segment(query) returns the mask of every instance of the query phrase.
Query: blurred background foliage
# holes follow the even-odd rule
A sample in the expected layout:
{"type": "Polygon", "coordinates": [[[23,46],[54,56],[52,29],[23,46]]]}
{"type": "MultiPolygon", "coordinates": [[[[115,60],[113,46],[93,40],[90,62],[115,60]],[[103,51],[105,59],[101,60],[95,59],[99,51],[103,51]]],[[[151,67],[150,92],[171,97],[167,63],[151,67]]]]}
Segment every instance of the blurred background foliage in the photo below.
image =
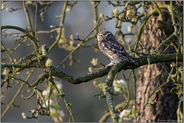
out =
{"type": "MultiPolygon", "coordinates": [[[[112,12],[118,9],[122,10],[122,6],[116,7],[113,6],[107,2],[94,3],[89,1],[84,2],[69,2],[69,4],[74,4],[72,7],[68,5],[66,9],[66,13],[63,26],[64,28],[64,32],[61,39],[58,43],[48,55],[48,56],[52,61],[52,66],[57,66],[69,53],[81,41],[72,40],[72,37],[77,39],[77,35],[82,39],[91,31],[97,22],[95,22],[94,17],[93,4],[100,4],[97,6],[98,12],[98,16],[101,12],[105,15],[111,16],[112,12]]],[[[102,117],[104,113],[107,108],[106,102],[104,98],[100,99],[95,95],[99,93],[99,89],[95,87],[92,81],[85,83],[77,85],[73,85],[69,83],[59,80],[63,86],[63,91],[65,94],[68,101],[72,103],[72,109],[75,120],[79,122],[84,121],[98,121],[102,117]]],[[[55,2],[33,2],[29,1],[25,3],[29,12],[30,20],[33,29],[36,25],[38,38],[40,45],[45,44],[47,47],[51,46],[56,39],[58,34],[62,14],[64,5],[65,2],[53,1],[55,2]]],[[[70,75],[75,77],[80,76],[86,73],[89,73],[88,69],[93,66],[91,63],[92,59],[98,59],[98,65],[102,64],[106,65],[109,61],[103,54],[96,49],[96,41],[95,37],[89,40],[85,45],[85,46],[76,51],[73,55],[62,64],[59,68],[70,75]]],[[[12,105],[18,105],[16,106],[11,106],[6,113],[2,118],[2,121],[6,121],[10,122],[14,121],[19,122],[32,122],[36,120],[34,119],[23,119],[22,112],[24,112],[27,116],[31,116],[30,110],[38,107],[38,104],[36,102],[36,95],[28,100],[23,100],[20,95],[28,96],[32,90],[24,86],[23,88],[12,105]]],[[[26,12],[24,11],[23,2],[2,2],[2,25],[12,25],[20,27],[28,30],[29,26],[28,21],[26,17],[26,12]]],[[[13,49],[20,44],[20,46],[13,51],[12,51],[11,55],[16,62],[21,58],[29,54],[33,51],[33,47],[29,45],[31,43],[24,38],[26,37],[19,37],[19,31],[15,30],[7,30],[7,34],[15,33],[7,36],[2,36],[3,45],[9,50],[13,49]]],[[[12,81],[10,83],[11,88],[2,87],[3,96],[2,103],[2,112],[5,110],[6,106],[11,100],[14,96],[22,82],[12,81]]],[[[101,27],[111,31],[114,34],[116,30],[115,25],[115,20],[111,20],[102,24],[101,27]]],[[[65,116],[61,116],[64,121],[68,121],[69,117],[69,114],[62,100],[57,99],[59,100],[60,109],[64,112],[65,116]]],[[[33,74],[29,80],[29,84],[30,83],[34,82],[39,75],[44,71],[38,68],[33,74]]],[[[16,75],[16,77],[25,80],[30,69],[26,69],[16,75]]],[[[48,121],[53,121],[52,117],[44,116],[39,116],[37,119],[40,122],[48,121]]],[[[124,23],[122,30],[123,32],[128,33],[127,27],[131,28],[129,23],[124,23]]],[[[115,96],[116,105],[117,104],[124,100],[120,94],[119,96],[115,96]]],[[[47,84],[44,82],[37,87],[42,90],[47,89],[47,84]]],[[[2,62],[8,63],[8,58],[4,62],[3,59],[8,54],[2,53],[2,62]]],[[[131,98],[133,98],[134,90],[131,90],[131,98]]],[[[103,76],[100,80],[106,80],[103,76]]],[[[126,71],[121,73],[126,75],[126,71]]]]}
{"type": "MultiPolygon", "coordinates": [[[[97,70],[110,62],[97,48],[97,43],[96,36],[99,31],[104,29],[112,32],[118,40],[126,49],[130,53],[134,56],[138,57],[144,54],[138,51],[142,49],[133,49],[138,34],[141,34],[138,31],[142,23],[147,16],[146,8],[149,2],[138,2],[140,1],[128,2],[117,1],[111,2],[93,2],[87,1],[83,2],[71,1],[70,2],[50,1],[40,2],[42,1],[10,2],[4,1],[1,3],[2,25],[10,25],[20,27],[30,33],[35,39],[36,45],[37,43],[40,49],[36,49],[25,34],[16,30],[8,30],[4,29],[2,32],[1,60],[3,64],[10,63],[28,63],[30,59],[37,58],[41,53],[43,56],[46,51],[46,62],[42,63],[44,67],[53,66],[58,66],[59,69],[72,76],[77,77],[97,70]]],[[[105,81],[106,77],[102,77],[91,81],[80,84],[71,84],[66,81],[54,77],[37,84],[37,86],[29,86],[36,82],[39,77],[43,75],[45,69],[38,68],[36,67],[24,69],[19,72],[14,73],[15,67],[10,68],[6,67],[2,69],[2,73],[3,81],[1,85],[1,102],[2,122],[33,122],[36,120],[40,122],[44,122],[75,121],[79,122],[86,121],[105,121],[109,117],[108,108],[105,98],[101,95],[100,84],[97,82],[105,81]]],[[[136,68],[135,70],[123,70],[117,75],[113,84],[114,104],[119,111],[120,121],[131,121],[135,120],[135,76],[132,76],[137,72],[136,68]]],[[[106,121],[111,121],[110,118],[106,121]]]]}

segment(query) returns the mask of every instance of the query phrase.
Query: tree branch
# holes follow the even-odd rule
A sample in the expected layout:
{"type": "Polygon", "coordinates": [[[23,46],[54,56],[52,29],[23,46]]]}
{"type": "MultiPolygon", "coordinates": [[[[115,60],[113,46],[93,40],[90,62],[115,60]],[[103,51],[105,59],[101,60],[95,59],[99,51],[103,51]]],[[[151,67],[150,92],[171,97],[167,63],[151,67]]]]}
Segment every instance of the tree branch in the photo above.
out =
{"type": "Polygon", "coordinates": [[[1,30],[6,29],[11,29],[18,30],[26,34],[27,37],[29,38],[35,49],[36,50],[40,49],[39,48],[39,46],[37,42],[39,42],[36,38],[31,35],[30,34],[28,31],[20,27],[16,26],[7,25],[5,26],[1,26],[1,30]]]}
{"type": "MultiPolygon", "coordinates": [[[[135,69],[139,67],[144,65],[157,63],[164,62],[175,62],[176,60],[176,58],[179,62],[183,62],[183,54],[178,54],[180,55],[174,54],[161,54],[159,55],[150,55],[144,56],[140,58],[137,58],[136,60],[138,63],[138,65],[133,65],[127,62],[128,61],[123,61],[119,64],[117,66],[117,71],[125,70],[130,69],[135,69]]],[[[46,72],[51,72],[51,76],[52,75],[67,81],[72,84],[79,84],[85,82],[87,82],[96,78],[101,77],[107,75],[109,71],[110,71],[112,67],[105,68],[101,68],[97,71],[90,73],[84,75],[76,78],[74,78],[71,76],[53,66],[49,66],[51,67],[47,67],[46,72]]],[[[45,57],[41,57],[39,62],[37,58],[28,63],[14,64],[9,64],[1,63],[1,68],[10,67],[21,68],[17,70],[20,71],[27,68],[37,67],[38,68],[42,68],[43,70],[43,66],[38,65],[38,63],[43,60],[45,60],[45,57]]]]}
{"type": "MultiPolygon", "coordinates": [[[[148,64],[148,60],[149,60],[149,64],[151,64],[163,62],[175,62],[177,56],[179,62],[183,62],[183,54],[179,54],[178,57],[177,54],[161,54],[159,55],[152,55],[144,56],[136,60],[138,63],[138,65],[133,65],[129,63],[126,61],[124,61],[117,65],[117,71],[121,71],[123,68],[124,70],[131,69],[135,69],[141,66],[146,65],[148,64]]],[[[71,77],[73,76],[68,75],[62,71],[60,71],[54,67],[52,66],[45,71],[50,71],[52,75],[67,81],[72,84],[79,84],[85,82],[87,82],[96,78],[101,77],[107,75],[110,70],[112,67],[105,68],[101,68],[101,69],[95,72],[91,73],[89,73],[85,75],[75,78],[71,77]]]]}
{"type": "MultiPolygon", "coordinates": [[[[121,71],[122,69],[124,70],[131,69],[135,69],[139,67],[144,65],[157,63],[164,62],[175,62],[177,58],[178,62],[183,62],[183,54],[178,54],[180,55],[174,54],[161,54],[159,55],[152,55],[142,56],[141,58],[137,58],[136,60],[138,63],[138,65],[133,65],[126,61],[122,61],[121,63],[116,66],[117,70],[115,71],[121,71]]],[[[101,77],[107,75],[109,71],[110,71],[112,67],[102,68],[101,68],[97,71],[90,73],[84,75],[76,78],[74,78],[71,76],[53,66],[52,66],[45,68],[45,72],[50,72],[52,76],[55,76],[62,79],[67,81],[72,84],[79,84],[85,82],[87,82],[96,78],[101,77]]],[[[38,61],[38,59],[34,59],[30,61],[32,62],[27,63],[15,64],[9,64],[1,63],[1,68],[10,67],[21,68],[16,70],[19,70],[16,72],[18,72],[24,69],[29,68],[35,67],[43,69],[43,66],[39,65],[38,63],[43,60],[45,60],[45,57],[42,57],[39,59],[41,61],[38,61]]]]}

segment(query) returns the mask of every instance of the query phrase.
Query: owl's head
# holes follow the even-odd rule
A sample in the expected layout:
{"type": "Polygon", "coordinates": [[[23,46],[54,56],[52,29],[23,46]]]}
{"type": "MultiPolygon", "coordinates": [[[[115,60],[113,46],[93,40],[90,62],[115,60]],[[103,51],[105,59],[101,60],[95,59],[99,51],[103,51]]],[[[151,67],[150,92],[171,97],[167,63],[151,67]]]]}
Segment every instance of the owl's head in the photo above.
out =
{"type": "Polygon", "coordinates": [[[109,31],[101,31],[103,32],[99,32],[97,35],[97,39],[98,41],[102,41],[103,39],[103,41],[108,40],[113,40],[114,38],[113,34],[109,31]]]}

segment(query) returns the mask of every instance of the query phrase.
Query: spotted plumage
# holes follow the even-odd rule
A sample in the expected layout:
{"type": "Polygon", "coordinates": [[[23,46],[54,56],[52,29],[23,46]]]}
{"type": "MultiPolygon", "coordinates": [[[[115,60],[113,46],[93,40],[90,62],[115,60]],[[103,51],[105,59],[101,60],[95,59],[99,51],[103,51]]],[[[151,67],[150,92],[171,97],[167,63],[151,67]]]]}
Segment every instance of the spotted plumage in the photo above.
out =
{"type": "Polygon", "coordinates": [[[127,61],[136,65],[137,65],[137,62],[128,54],[124,48],[115,38],[111,32],[107,31],[102,31],[104,32],[101,32],[97,35],[98,45],[99,48],[104,55],[108,57],[111,61],[111,63],[107,65],[110,66],[120,62],[122,60],[127,60],[127,61]]]}

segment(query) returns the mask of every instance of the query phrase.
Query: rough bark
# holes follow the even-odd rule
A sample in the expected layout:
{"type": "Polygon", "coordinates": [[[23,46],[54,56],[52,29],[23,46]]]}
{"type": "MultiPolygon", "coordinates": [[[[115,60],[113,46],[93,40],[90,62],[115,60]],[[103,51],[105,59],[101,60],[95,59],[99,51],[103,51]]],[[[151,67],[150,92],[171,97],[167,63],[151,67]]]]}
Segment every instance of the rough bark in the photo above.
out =
{"type": "MultiPolygon", "coordinates": [[[[159,63],[157,64],[147,65],[140,67],[137,78],[136,103],[136,121],[142,122],[167,121],[177,121],[176,111],[177,109],[178,103],[178,99],[177,95],[171,92],[171,89],[175,86],[173,82],[171,80],[152,95],[150,94],[155,91],[156,88],[160,86],[167,81],[169,73],[170,73],[171,69],[170,63],[159,63]]],[[[146,53],[151,52],[155,50],[160,44],[162,42],[161,38],[166,39],[171,31],[173,31],[173,29],[170,16],[166,13],[163,13],[164,21],[167,25],[171,25],[168,27],[170,32],[166,32],[158,27],[158,21],[160,20],[160,16],[151,16],[147,22],[144,28],[144,32],[141,36],[141,41],[144,46],[148,49],[150,50],[142,52],[146,53]]],[[[164,47],[160,48],[159,52],[169,53],[173,53],[175,52],[173,47],[169,47],[168,50],[164,51],[165,47],[163,46],[164,47]]],[[[153,9],[149,7],[147,12],[151,13],[153,9]]]]}

